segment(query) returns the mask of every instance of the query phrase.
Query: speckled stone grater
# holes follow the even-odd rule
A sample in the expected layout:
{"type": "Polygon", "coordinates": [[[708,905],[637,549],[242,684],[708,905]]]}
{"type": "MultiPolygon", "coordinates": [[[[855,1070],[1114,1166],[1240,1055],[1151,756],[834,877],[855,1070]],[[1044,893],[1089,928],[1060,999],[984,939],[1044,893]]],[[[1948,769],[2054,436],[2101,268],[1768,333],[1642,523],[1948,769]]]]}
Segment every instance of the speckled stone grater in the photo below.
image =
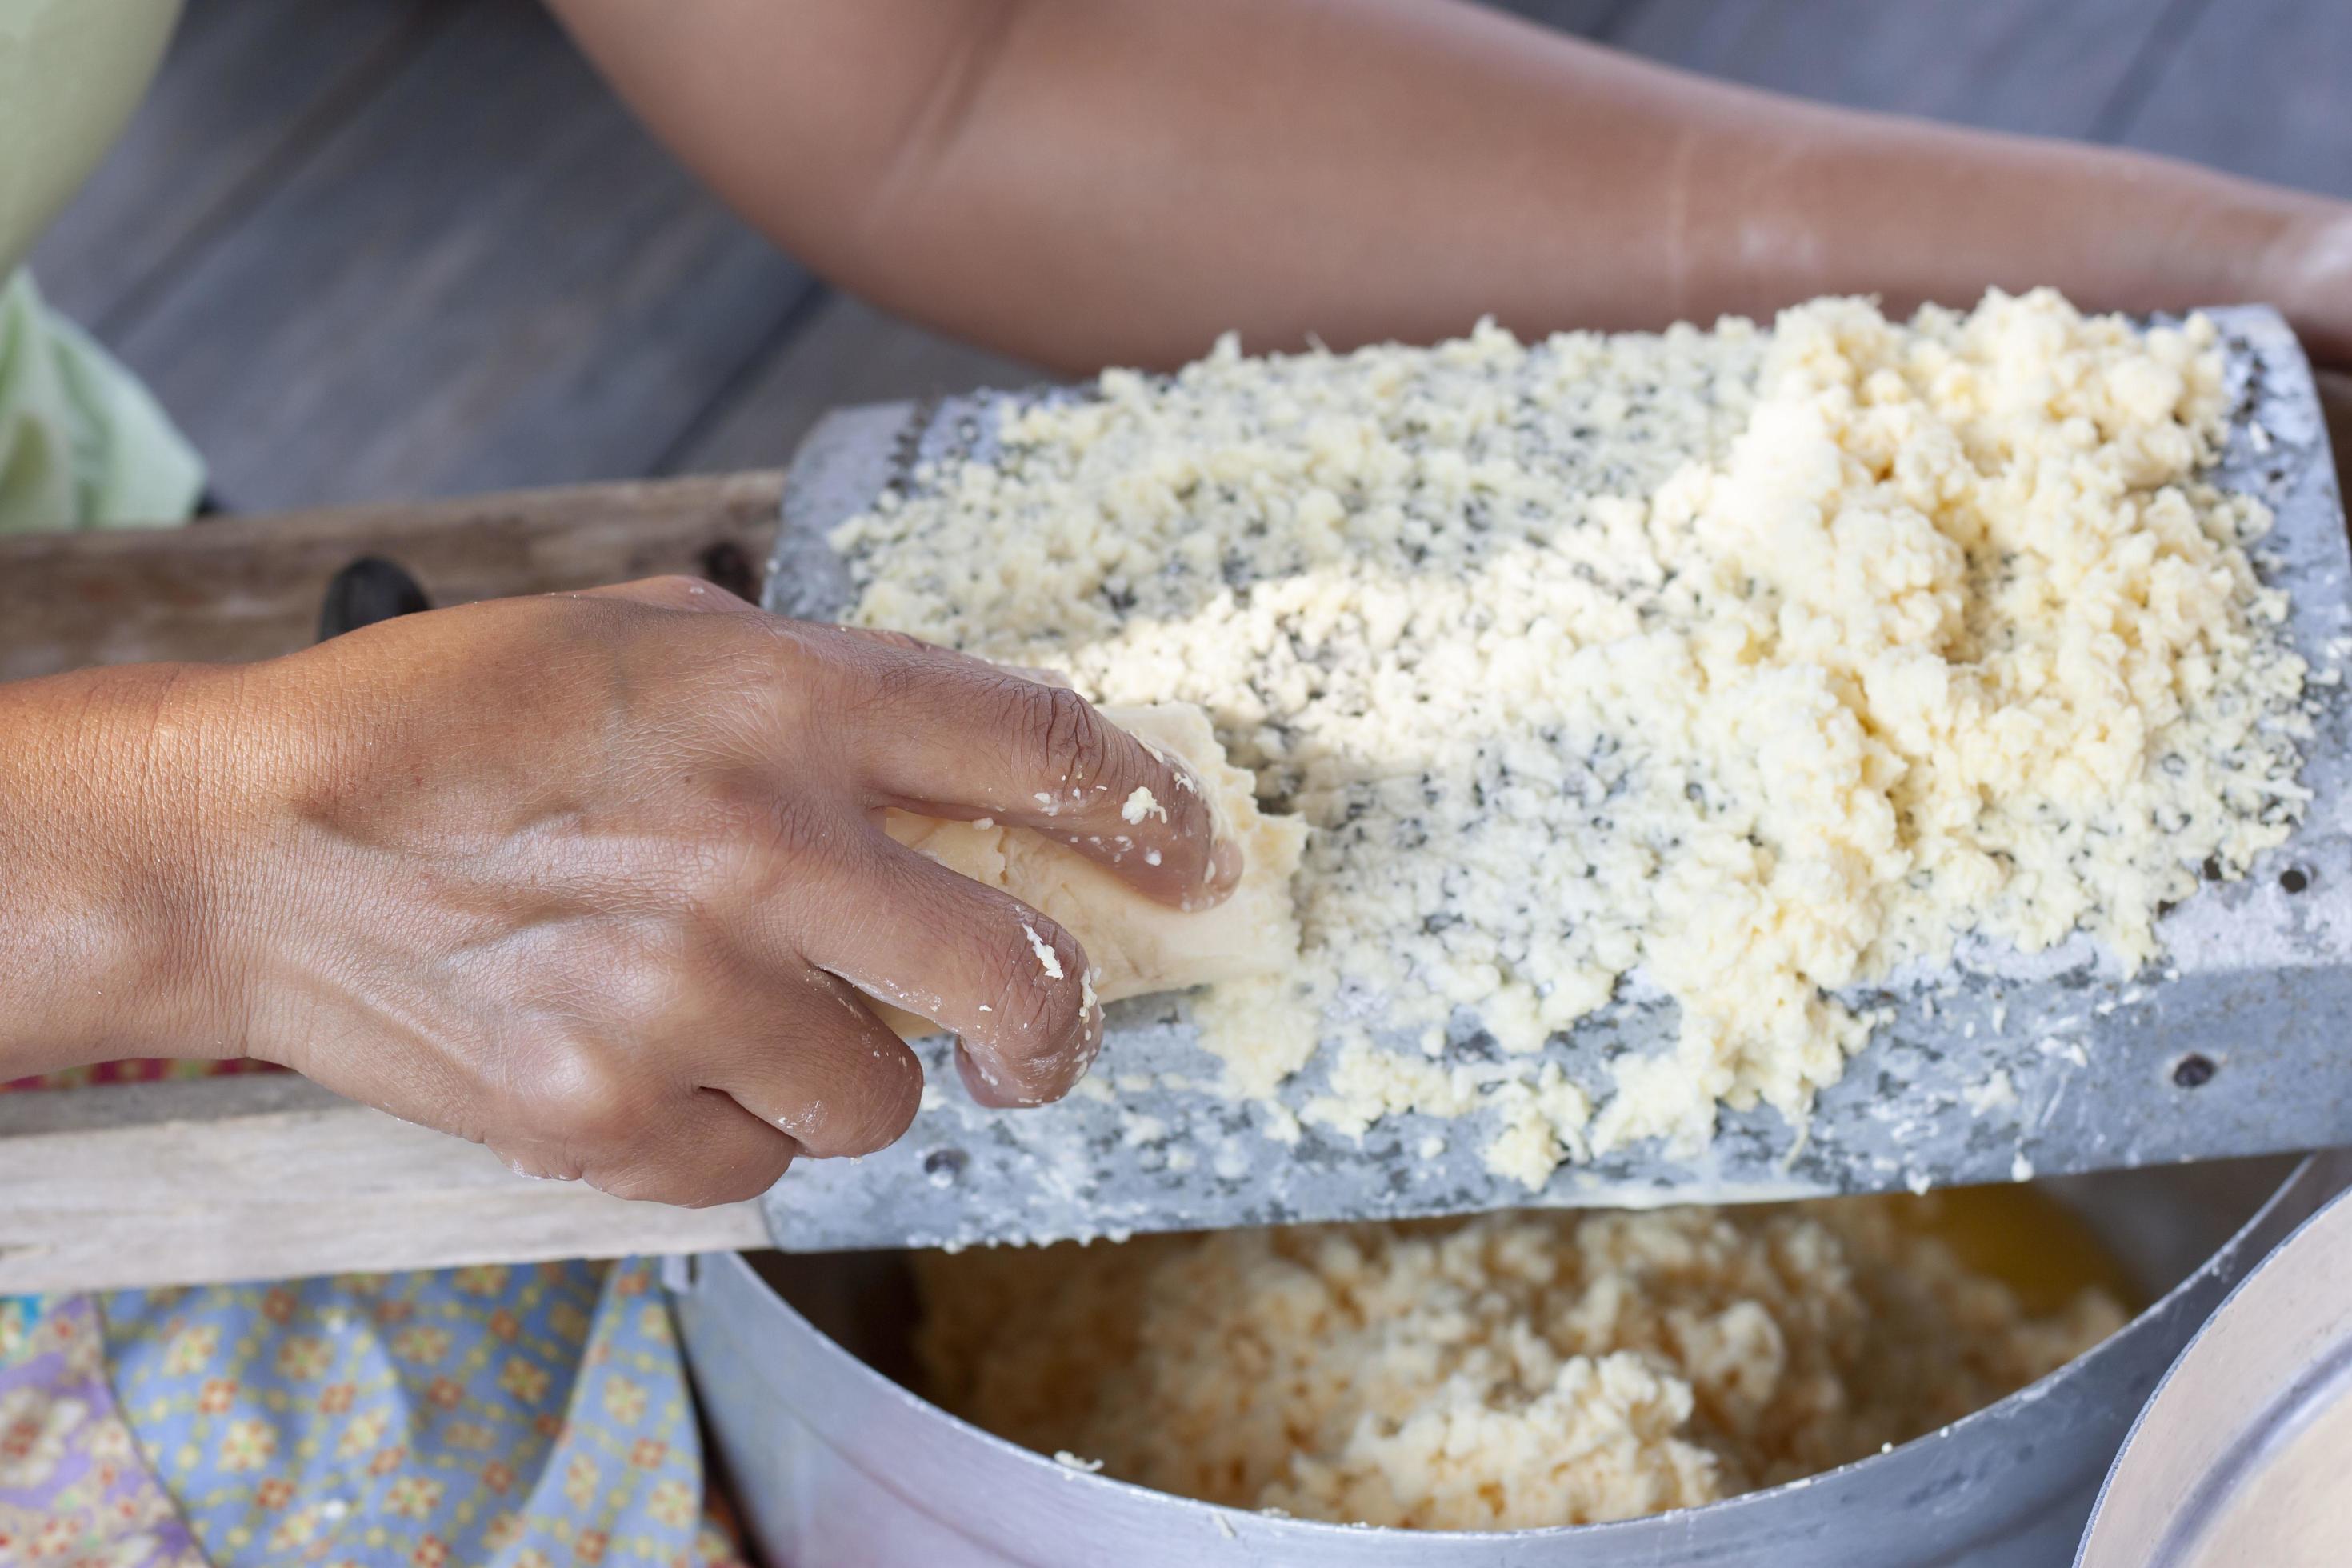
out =
{"type": "MultiPolygon", "coordinates": [[[[2352,696],[2343,679],[2352,650],[2352,557],[2322,416],[2308,366],[2284,321],[2264,307],[2219,309],[2233,405],[2227,449],[2210,479],[2270,505],[2276,522],[2255,553],[2265,581],[2292,595],[2291,639],[2310,666],[2315,729],[2302,778],[2314,794],[2303,825],[2243,880],[2207,885],[2161,921],[2168,958],[2127,978],[2084,936],[2030,957],[1984,942],[1963,942],[1954,961],[1845,994],[1894,1015],[1819,1100],[1801,1141],[1775,1110],[1725,1111],[1704,1158],[1678,1160],[1644,1142],[1559,1169],[1538,1194],[1484,1169],[1481,1123],[1391,1115],[1356,1142],[1307,1122],[1294,1142],[1266,1137],[1267,1110],[1199,1090],[1159,1089],[1015,1111],[982,1110],[964,1099],[940,1038],[917,1046],[941,1093],[896,1146],[859,1162],[804,1162],[763,1201],[776,1244],[793,1251],[1047,1239],[1159,1230],[1465,1212],[1526,1205],[1640,1205],[1937,1186],[2352,1144],[2352,696]],[[1996,1073],[2007,1074],[2010,1098],[1982,1092],[1996,1073]]],[[[792,468],[765,607],[803,618],[831,619],[847,605],[850,582],[824,536],[926,459],[986,456],[1002,401],[1071,393],[989,394],[836,412],[809,436],[792,468]]],[[[1199,1047],[1185,997],[1170,995],[1113,1005],[1098,1075],[1215,1081],[1220,1065],[1199,1047]]],[[[1672,1003],[1634,1001],[1588,1019],[1546,1051],[1580,1082],[1604,1083],[1606,1057],[1665,1049],[1675,1033],[1672,1003]]],[[[1282,1090],[1293,1113],[1318,1091],[1320,1058],[1282,1090]]]]}

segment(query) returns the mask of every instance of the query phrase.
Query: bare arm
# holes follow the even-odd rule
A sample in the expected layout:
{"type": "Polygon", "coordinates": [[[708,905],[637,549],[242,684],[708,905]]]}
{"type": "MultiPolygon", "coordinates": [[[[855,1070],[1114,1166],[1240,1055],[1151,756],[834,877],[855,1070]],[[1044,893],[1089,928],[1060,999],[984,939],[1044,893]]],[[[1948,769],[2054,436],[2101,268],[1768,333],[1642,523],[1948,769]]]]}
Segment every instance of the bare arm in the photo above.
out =
{"type": "Polygon", "coordinates": [[[660,136],[749,218],[821,272],[892,309],[980,342],[1067,368],[1181,361],[1232,327],[1255,346],[1451,334],[1487,311],[1523,331],[1761,312],[1822,291],[1876,291],[1900,308],[1927,298],[1969,303],[1988,285],[2055,284],[2090,306],[2141,310],[2263,298],[2283,304],[2324,357],[2352,360],[2352,206],[2161,159],[1811,105],[1654,66],[1481,9],[1441,0],[551,0],[573,33],[660,136]]]}
{"type": "Polygon", "coordinates": [[[224,994],[197,962],[206,895],[203,869],[188,852],[236,789],[233,774],[205,763],[206,741],[176,720],[191,703],[182,668],[153,667],[115,672],[90,672],[0,687],[0,1080],[130,1056],[232,1057],[239,1054],[224,994]]]}

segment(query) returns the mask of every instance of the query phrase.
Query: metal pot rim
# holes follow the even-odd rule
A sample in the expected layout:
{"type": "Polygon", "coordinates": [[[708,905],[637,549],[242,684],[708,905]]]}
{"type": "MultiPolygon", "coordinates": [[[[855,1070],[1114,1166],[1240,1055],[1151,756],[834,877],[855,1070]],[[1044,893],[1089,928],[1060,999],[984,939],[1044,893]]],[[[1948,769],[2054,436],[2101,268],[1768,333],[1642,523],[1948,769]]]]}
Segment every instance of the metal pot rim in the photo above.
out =
{"type": "MultiPolygon", "coordinates": [[[[1659,1521],[1767,1509],[1822,1484],[1856,1478],[1869,1467],[1885,1465],[1929,1444],[1965,1435],[2048,1397],[2063,1382],[2091,1375],[2128,1353],[2132,1338],[2181,1309],[2182,1299],[2248,1246],[2252,1234],[2315,1177],[2315,1158],[2306,1155],[2294,1166],[2219,1247],[2157,1300],[2099,1345],[2045,1376],[1968,1415],[1892,1448],[1810,1476],[1692,1508],[1617,1521],[1505,1531],[1448,1531],[1441,1532],[1448,1542],[1520,1544],[1569,1538],[1595,1542],[1655,1529],[1659,1521]]],[[[1261,1540],[1271,1527],[1313,1538],[1377,1539],[1400,1543],[1428,1539],[1430,1531],[1395,1527],[1333,1523],[1212,1503],[1066,1466],[964,1420],[877,1371],[820,1330],[754,1271],[740,1252],[699,1258],[740,1270],[816,1342],[813,1352],[874,1394],[946,1424],[961,1437],[978,1440],[985,1451],[1066,1486],[1114,1488],[1113,1495],[1212,1511],[1233,1521],[1247,1521],[1261,1540]]]]}
{"type": "Polygon", "coordinates": [[[2131,1550],[2131,1537],[2157,1525],[2149,1548],[2172,1554],[2192,1542],[2200,1508],[2210,1508],[2245,1481],[2283,1432],[2292,1431],[2315,1414],[2311,1401],[2342,1396],[2344,1355],[2352,1343],[2343,1338],[2340,1323],[2315,1346],[2308,1296],[2296,1289],[2326,1279],[2352,1231],[2352,1188],[2327,1198],[2241,1277],[2195,1331],[2138,1410],[2100,1485],[2075,1561],[2084,1564],[2131,1550]],[[2232,1384],[2257,1393],[2263,1405],[2224,1413],[2252,1425],[2183,1426],[2186,1413],[2170,1407],[2224,1376],[2252,1380],[2232,1384]],[[2204,1474],[2202,1480],[2148,1512],[2116,1514],[2116,1509],[2137,1495],[2144,1505],[2168,1444],[2177,1451],[2184,1447],[2204,1474]],[[2252,1330],[2266,1360],[2254,1373],[2226,1364],[2232,1334],[2244,1345],[2252,1330]],[[2324,1353],[2316,1365],[2305,1358],[2315,1348],[2324,1353]]]}

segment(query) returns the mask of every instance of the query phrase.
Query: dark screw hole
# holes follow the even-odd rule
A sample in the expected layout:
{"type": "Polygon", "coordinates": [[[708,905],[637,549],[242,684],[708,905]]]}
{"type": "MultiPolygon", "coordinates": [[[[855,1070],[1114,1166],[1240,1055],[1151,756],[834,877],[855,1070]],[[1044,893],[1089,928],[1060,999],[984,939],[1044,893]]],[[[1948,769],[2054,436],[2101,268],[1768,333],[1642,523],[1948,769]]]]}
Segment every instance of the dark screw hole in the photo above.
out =
{"type": "Polygon", "coordinates": [[[2299,868],[2290,868],[2280,875],[2280,885],[2287,894],[2300,894],[2309,886],[2308,874],[2299,868]]]}
{"type": "Polygon", "coordinates": [[[953,1148],[944,1148],[934,1151],[925,1157],[923,1167],[926,1174],[936,1183],[943,1185],[952,1182],[960,1176],[968,1163],[968,1157],[963,1150],[953,1148]]]}
{"type": "Polygon", "coordinates": [[[2195,1089],[2209,1081],[2216,1072],[2216,1065],[2208,1058],[2200,1054],[2192,1053],[2182,1058],[2174,1067],[2172,1077],[2175,1085],[2184,1089],[2195,1089]]]}
{"type": "Polygon", "coordinates": [[[385,620],[432,608],[424,588],[403,568],[391,561],[364,555],[351,562],[330,579],[322,601],[319,626],[320,641],[385,620]]]}
{"type": "Polygon", "coordinates": [[[745,600],[756,602],[758,590],[755,571],[750,559],[740,546],[731,541],[720,541],[707,547],[698,557],[698,565],[707,580],[745,600]]]}
{"type": "Polygon", "coordinates": [[[2201,871],[2205,880],[2218,882],[2223,879],[2223,869],[2217,857],[2210,857],[2202,863],[2201,871]]]}

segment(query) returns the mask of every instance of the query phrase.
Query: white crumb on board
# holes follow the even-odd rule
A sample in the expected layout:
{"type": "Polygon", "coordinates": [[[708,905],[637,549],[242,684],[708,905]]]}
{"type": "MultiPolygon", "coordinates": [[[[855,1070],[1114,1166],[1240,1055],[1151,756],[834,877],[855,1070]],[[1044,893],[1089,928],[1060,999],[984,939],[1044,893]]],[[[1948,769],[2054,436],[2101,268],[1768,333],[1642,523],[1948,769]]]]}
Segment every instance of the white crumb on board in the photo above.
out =
{"type": "Polygon", "coordinates": [[[1997,1068],[1981,1080],[1962,1089],[1961,1099],[1974,1115],[1980,1119],[1996,1110],[2017,1106],[2018,1099],[2011,1076],[2005,1068],[1997,1068]]]}
{"type": "Polygon", "coordinates": [[[2077,1068],[2088,1067],[2088,1058],[2083,1047],[2078,1041],[2070,1041],[2053,1036],[2042,1038],[2037,1048],[2045,1055],[2058,1057],[2077,1068]]]}

